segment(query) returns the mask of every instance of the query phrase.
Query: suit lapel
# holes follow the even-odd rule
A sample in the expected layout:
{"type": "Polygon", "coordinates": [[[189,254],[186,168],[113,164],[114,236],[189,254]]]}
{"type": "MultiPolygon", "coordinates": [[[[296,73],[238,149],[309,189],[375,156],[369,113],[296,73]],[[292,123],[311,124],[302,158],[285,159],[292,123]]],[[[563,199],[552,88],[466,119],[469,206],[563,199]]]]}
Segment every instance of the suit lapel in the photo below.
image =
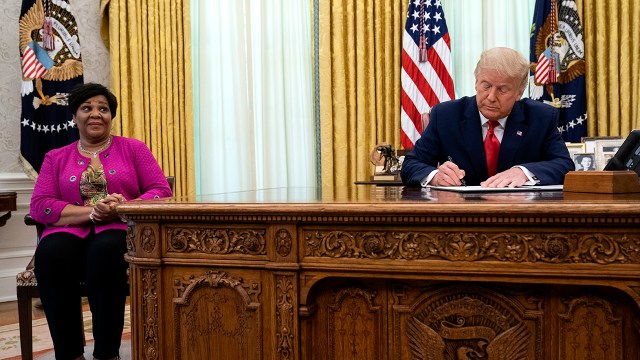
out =
{"type": "Polygon", "coordinates": [[[498,172],[503,171],[513,166],[513,160],[526,134],[528,127],[525,121],[522,101],[517,101],[514,105],[512,110],[508,117],[508,118],[501,144],[498,162],[498,172]]]}
{"type": "Polygon", "coordinates": [[[486,179],[488,172],[486,165],[486,158],[484,152],[484,146],[482,136],[482,131],[480,123],[480,118],[475,96],[469,98],[469,102],[466,107],[464,118],[461,125],[461,137],[463,140],[464,147],[467,151],[467,154],[474,171],[480,178],[485,177],[486,179]]]}

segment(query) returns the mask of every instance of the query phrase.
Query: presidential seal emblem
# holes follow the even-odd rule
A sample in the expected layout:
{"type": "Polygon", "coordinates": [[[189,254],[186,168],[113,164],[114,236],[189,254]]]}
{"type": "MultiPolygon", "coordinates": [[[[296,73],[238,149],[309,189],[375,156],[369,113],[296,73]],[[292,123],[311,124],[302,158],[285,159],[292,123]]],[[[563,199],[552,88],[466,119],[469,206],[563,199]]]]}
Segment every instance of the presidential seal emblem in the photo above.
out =
{"type": "Polygon", "coordinates": [[[575,1],[562,1],[560,5],[555,1],[551,1],[551,9],[543,25],[540,29],[535,44],[535,53],[539,61],[531,63],[531,68],[534,75],[530,84],[531,88],[530,93],[531,98],[538,99],[543,95],[543,85],[551,96],[551,101],[544,101],[557,108],[564,107],[570,107],[575,95],[564,95],[560,98],[554,95],[553,83],[565,84],[585,74],[584,47],[583,33],[575,1]]]}
{"type": "Polygon", "coordinates": [[[21,57],[22,83],[21,87],[22,103],[21,136],[21,163],[31,177],[35,177],[39,171],[46,152],[74,141],[78,138],[78,134],[68,110],[67,97],[69,92],[75,85],[83,83],[83,70],[77,25],[68,0],[23,0],[19,25],[19,45],[21,57]]]}
{"type": "Polygon", "coordinates": [[[558,125],[558,130],[566,142],[579,142],[587,133],[587,107],[585,77],[585,48],[581,23],[577,6],[575,0],[537,0],[531,30],[530,53],[530,63],[529,94],[530,98],[549,104],[559,110],[558,125]]]}

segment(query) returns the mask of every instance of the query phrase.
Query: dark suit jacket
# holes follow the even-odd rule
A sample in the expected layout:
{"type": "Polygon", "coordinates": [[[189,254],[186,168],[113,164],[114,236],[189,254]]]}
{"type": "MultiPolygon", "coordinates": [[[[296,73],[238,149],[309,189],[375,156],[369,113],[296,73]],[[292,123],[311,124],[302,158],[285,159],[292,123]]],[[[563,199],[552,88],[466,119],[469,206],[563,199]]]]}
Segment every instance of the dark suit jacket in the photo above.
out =
{"type": "MultiPolygon", "coordinates": [[[[411,152],[406,155],[402,166],[401,175],[404,185],[420,186],[420,182],[436,169],[438,163],[444,163],[450,157],[466,173],[465,178],[467,185],[478,185],[488,177],[480,117],[475,97],[465,97],[439,104],[432,108],[429,124],[411,152]]],[[[559,111],[548,105],[528,99],[523,99],[516,102],[508,118],[500,149],[497,171],[501,172],[517,165],[523,165],[536,176],[542,185],[563,184],[565,173],[576,168],[557,127],[559,111]]]]}

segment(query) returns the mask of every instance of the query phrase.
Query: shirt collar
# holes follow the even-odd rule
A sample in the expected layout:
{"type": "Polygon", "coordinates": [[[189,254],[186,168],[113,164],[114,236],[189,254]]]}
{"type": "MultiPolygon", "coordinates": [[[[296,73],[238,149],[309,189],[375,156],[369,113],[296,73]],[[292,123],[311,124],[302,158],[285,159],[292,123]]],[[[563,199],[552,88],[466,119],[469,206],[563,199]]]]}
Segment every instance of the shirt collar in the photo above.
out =
{"type": "MultiPolygon", "coordinates": [[[[481,121],[481,126],[484,126],[489,121],[479,110],[479,113],[481,121]]],[[[507,116],[497,120],[502,128],[506,128],[506,126],[507,116]]]]}

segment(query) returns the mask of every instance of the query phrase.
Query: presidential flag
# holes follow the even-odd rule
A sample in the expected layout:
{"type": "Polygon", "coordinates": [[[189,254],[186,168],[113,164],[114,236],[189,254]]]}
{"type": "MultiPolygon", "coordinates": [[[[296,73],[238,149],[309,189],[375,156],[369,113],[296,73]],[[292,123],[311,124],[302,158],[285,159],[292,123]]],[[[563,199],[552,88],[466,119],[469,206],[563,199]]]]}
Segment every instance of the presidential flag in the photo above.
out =
{"type": "Polygon", "coordinates": [[[530,97],[558,108],[560,112],[560,117],[558,128],[566,142],[579,142],[587,133],[587,109],[585,79],[585,69],[583,32],[575,1],[571,0],[538,0],[535,7],[530,44],[530,60],[531,64],[530,79],[530,97]]]}
{"type": "Polygon", "coordinates": [[[420,137],[423,130],[421,114],[429,112],[432,107],[440,102],[455,99],[452,72],[452,68],[450,40],[440,0],[410,0],[409,3],[403,40],[401,85],[401,146],[409,150],[420,137]]]}
{"type": "Polygon", "coordinates": [[[23,0],[19,22],[19,44],[21,57],[22,85],[21,89],[22,101],[20,160],[28,175],[35,178],[40,170],[45,154],[50,150],[69,144],[79,138],[78,131],[72,120],[72,115],[68,110],[67,95],[75,85],[83,83],[83,71],[77,25],[68,0],[23,0]]]}

